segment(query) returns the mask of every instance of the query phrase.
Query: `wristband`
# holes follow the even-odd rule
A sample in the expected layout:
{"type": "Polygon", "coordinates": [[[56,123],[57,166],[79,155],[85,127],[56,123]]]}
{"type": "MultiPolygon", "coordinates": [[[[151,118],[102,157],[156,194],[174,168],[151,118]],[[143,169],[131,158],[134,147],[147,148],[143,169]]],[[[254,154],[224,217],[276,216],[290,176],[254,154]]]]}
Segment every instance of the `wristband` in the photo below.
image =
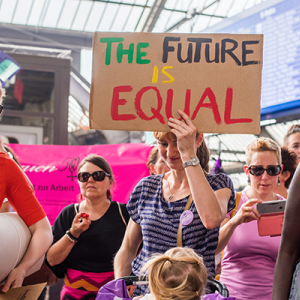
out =
{"type": "Polygon", "coordinates": [[[70,229],[66,231],[66,234],[70,241],[72,241],[74,243],[78,242],[78,238],[76,238],[71,234],[70,229]]]}

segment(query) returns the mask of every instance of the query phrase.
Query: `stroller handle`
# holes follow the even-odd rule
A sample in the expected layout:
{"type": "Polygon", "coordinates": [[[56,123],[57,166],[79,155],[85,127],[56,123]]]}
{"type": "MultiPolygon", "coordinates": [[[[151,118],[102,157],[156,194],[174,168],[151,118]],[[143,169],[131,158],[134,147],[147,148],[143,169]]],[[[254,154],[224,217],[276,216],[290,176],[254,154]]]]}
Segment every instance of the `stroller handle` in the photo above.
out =
{"type": "MultiPolygon", "coordinates": [[[[217,280],[210,278],[208,278],[207,281],[207,289],[212,293],[216,292],[215,291],[219,292],[220,295],[224,297],[229,297],[229,292],[226,286],[221,282],[217,280]]],[[[133,285],[135,286],[138,285],[148,284],[149,282],[148,277],[146,276],[125,276],[120,279],[124,279],[126,286],[133,285]]]]}

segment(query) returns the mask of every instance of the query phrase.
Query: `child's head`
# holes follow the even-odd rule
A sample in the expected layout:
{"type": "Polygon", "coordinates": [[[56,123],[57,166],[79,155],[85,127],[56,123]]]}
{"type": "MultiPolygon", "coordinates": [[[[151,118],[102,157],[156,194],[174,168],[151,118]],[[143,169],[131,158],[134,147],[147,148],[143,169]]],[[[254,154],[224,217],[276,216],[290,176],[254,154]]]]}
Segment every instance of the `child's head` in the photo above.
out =
{"type": "Polygon", "coordinates": [[[164,254],[156,254],[146,263],[142,269],[142,272],[147,272],[149,277],[150,289],[151,293],[156,297],[156,300],[178,299],[183,300],[199,300],[201,295],[205,288],[207,277],[207,271],[202,259],[196,254],[194,250],[187,248],[176,247],[169,250],[164,254]]]}

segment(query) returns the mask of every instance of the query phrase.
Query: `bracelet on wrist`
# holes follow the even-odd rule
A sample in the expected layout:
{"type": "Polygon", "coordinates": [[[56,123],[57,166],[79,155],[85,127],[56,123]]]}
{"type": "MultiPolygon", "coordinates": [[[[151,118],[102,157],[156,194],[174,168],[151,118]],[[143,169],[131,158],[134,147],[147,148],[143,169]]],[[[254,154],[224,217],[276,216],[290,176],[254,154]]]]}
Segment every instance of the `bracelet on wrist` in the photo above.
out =
{"type": "Polygon", "coordinates": [[[74,243],[78,242],[78,238],[75,237],[71,234],[70,229],[66,231],[66,234],[70,241],[72,241],[74,243]]]}

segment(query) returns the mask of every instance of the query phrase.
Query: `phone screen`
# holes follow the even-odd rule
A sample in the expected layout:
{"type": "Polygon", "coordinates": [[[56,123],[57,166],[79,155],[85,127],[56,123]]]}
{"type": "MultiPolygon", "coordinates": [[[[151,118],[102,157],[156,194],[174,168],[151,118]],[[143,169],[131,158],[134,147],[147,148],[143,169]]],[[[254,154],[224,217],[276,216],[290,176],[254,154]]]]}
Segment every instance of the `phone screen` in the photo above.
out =
{"type": "Polygon", "coordinates": [[[275,213],[284,212],[286,204],[286,200],[277,200],[273,201],[266,201],[262,203],[257,204],[257,209],[260,215],[261,214],[268,214],[275,213]]]}

